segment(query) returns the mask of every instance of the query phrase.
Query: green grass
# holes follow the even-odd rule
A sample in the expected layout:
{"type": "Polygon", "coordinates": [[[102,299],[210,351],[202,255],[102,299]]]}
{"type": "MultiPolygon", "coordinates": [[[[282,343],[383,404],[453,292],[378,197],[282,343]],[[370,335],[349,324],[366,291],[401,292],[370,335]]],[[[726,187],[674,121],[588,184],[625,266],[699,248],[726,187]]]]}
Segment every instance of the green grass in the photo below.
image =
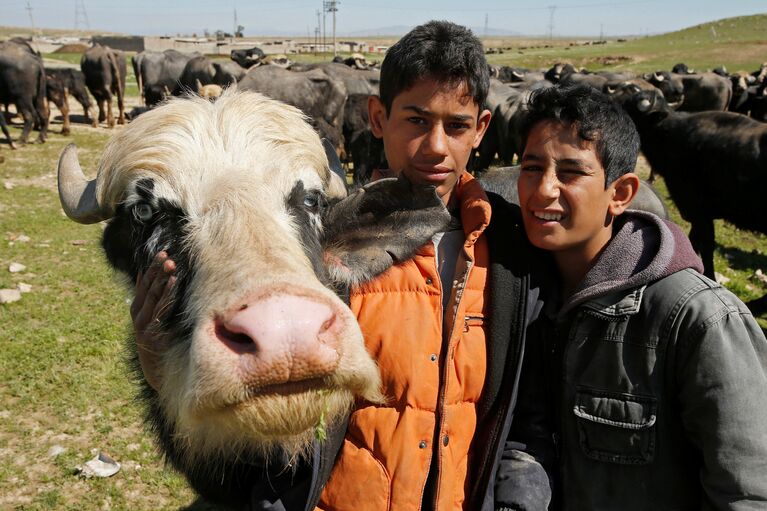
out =
{"type": "MultiPolygon", "coordinates": [[[[77,65],[79,68],[81,57],[82,59],[82,53],[47,53],[42,55],[45,59],[52,60],[60,61],[65,63],[77,65]]],[[[128,66],[130,66],[130,62],[128,59],[128,66]]]]}
{"type": "Polygon", "coordinates": [[[602,45],[570,45],[574,39],[532,40],[516,43],[514,39],[506,40],[514,48],[501,54],[488,54],[488,60],[491,64],[520,66],[533,68],[548,67],[558,62],[569,62],[578,67],[585,67],[591,70],[629,70],[637,72],[646,72],[665,69],[670,70],[677,62],[685,62],[691,67],[706,70],[724,64],[730,71],[758,69],[759,65],[767,59],[767,14],[725,19],[658,36],[633,38],[621,43],[613,39],[602,45]],[[606,57],[627,57],[628,60],[613,64],[605,64],[606,57]]]}
{"type": "Polygon", "coordinates": [[[76,127],[72,138],[53,134],[45,145],[29,145],[12,152],[2,149],[7,161],[0,167],[1,181],[14,183],[10,191],[0,186],[0,288],[14,288],[20,282],[32,285],[33,290],[16,303],[0,305],[0,457],[0,509],[46,510],[51,509],[101,509],[107,501],[112,509],[141,510],[176,508],[190,504],[196,499],[181,477],[166,468],[147,433],[143,430],[139,405],[134,400],[136,386],[126,370],[124,340],[129,329],[128,294],[106,265],[99,245],[100,225],[82,226],[67,219],[60,210],[53,173],[57,154],[68,142],[75,141],[81,149],[80,158],[85,169],[93,170],[109,133],[76,127]],[[113,478],[85,480],[74,474],[74,467],[92,458],[92,449],[106,451],[124,466],[113,478]],[[13,275],[6,270],[11,262],[26,264],[26,271],[13,275]],[[54,444],[68,449],[57,458],[50,458],[47,453],[54,444]],[[12,241],[22,234],[32,239],[28,242],[12,241]]]}

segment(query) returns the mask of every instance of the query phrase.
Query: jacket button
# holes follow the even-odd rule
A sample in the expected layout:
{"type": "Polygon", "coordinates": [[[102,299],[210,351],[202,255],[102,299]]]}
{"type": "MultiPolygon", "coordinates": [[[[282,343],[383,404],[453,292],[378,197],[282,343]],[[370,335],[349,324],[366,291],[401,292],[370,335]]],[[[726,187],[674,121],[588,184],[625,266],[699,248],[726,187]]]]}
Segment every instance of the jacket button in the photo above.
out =
{"type": "Polygon", "coordinates": [[[437,361],[438,357],[436,354],[431,354],[430,356],[430,360],[433,362],[437,361]]]}
{"type": "Polygon", "coordinates": [[[427,446],[427,442],[424,440],[423,440],[419,442],[419,449],[425,449],[427,446]]]}
{"type": "Polygon", "coordinates": [[[431,285],[433,282],[432,278],[428,277],[427,277],[425,281],[425,282],[427,285],[431,285]]]}
{"type": "Polygon", "coordinates": [[[449,436],[447,435],[446,434],[443,438],[443,446],[448,446],[449,442],[449,436]]]}

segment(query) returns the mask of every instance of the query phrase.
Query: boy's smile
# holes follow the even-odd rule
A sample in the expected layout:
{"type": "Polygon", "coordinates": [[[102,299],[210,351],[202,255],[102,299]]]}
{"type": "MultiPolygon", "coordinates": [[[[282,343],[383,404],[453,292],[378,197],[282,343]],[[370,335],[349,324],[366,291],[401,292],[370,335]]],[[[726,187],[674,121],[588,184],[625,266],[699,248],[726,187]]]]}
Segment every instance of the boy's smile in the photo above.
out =
{"type": "Polygon", "coordinates": [[[624,177],[605,187],[605,171],[595,149],[596,142],[581,139],[572,125],[550,120],[544,120],[535,125],[530,132],[522,159],[520,178],[518,184],[519,198],[524,224],[531,243],[540,248],[554,252],[555,259],[564,264],[585,269],[591,265],[612,236],[612,217],[623,212],[625,206],[617,200],[616,187],[624,177]]]}
{"type": "Polygon", "coordinates": [[[412,182],[436,185],[438,194],[447,205],[457,181],[465,170],[470,154],[479,144],[490,120],[490,112],[485,110],[480,114],[479,106],[475,103],[465,83],[448,84],[429,78],[417,81],[413,87],[402,92],[395,97],[388,115],[383,104],[378,97],[371,97],[369,108],[371,127],[375,136],[383,138],[389,168],[396,173],[403,172],[412,182]]]}

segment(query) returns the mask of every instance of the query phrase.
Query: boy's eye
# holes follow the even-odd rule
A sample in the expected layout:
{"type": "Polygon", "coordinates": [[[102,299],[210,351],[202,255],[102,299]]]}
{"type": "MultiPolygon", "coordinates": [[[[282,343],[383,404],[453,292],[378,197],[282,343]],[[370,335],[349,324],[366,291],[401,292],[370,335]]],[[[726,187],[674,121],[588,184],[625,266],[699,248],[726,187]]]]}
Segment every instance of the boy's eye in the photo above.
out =
{"type": "Polygon", "coordinates": [[[543,169],[539,166],[533,165],[526,165],[521,167],[521,171],[526,172],[539,172],[543,169]]]}
{"type": "Polygon", "coordinates": [[[410,117],[406,120],[411,123],[419,125],[422,125],[426,123],[426,120],[420,117],[410,117]]]}
{"type": "Polygon", "coordinates": [[[467,123],[456,122],[448,124],[448,129],[455,130],[465,130],[469,129],[469,125],[467,123]]]}
{"type": "Polygon", "coordinates": [[[581,176],[589,174],[584,170],[579,168],[564,168],[566,169],[562,169],[558,170],[558,174],[560,174],[572,176],[581,176]]]}
{"type": "Polygon", "coordinates": [[[557,171],[557,177],[560,182],[565,182],[572,181],[584,176],[588,175],[588,173],[581,169],[562,169],[557,171]]]}

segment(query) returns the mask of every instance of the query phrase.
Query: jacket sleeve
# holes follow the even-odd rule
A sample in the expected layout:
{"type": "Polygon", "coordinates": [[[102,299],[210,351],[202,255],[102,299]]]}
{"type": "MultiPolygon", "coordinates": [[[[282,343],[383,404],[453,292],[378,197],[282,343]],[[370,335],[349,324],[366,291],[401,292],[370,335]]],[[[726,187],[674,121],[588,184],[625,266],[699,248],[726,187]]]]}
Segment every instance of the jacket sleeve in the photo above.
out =
{"type": "Polygon", "coordinates": [[[706,307],[690,312],[679,331],[682,342],[678,345],[677,376],[682,421],[688,437],[701,454],[702,467],[699,476],[704,491],[702,510],[751,510],[767,508],[767,342],[762,331],[741,301],[725,290],[705,293],[704,301],[713,296],[718,307],[706,307]]]}
{"type": "Polygon", "coordinates": [[[552,421],[549,414],[554,407],[551,391],[554,388],[546,383],[547,373],[545,369],[547,349],[539,329],[531,326],[528,330],[526,346],[518,390],[518,395],[512,424],[496,474],[495,487],[495,510],[546,511],[552,499],[554,479],[553,475],[557,465],[553,438],[552,421]]]}

